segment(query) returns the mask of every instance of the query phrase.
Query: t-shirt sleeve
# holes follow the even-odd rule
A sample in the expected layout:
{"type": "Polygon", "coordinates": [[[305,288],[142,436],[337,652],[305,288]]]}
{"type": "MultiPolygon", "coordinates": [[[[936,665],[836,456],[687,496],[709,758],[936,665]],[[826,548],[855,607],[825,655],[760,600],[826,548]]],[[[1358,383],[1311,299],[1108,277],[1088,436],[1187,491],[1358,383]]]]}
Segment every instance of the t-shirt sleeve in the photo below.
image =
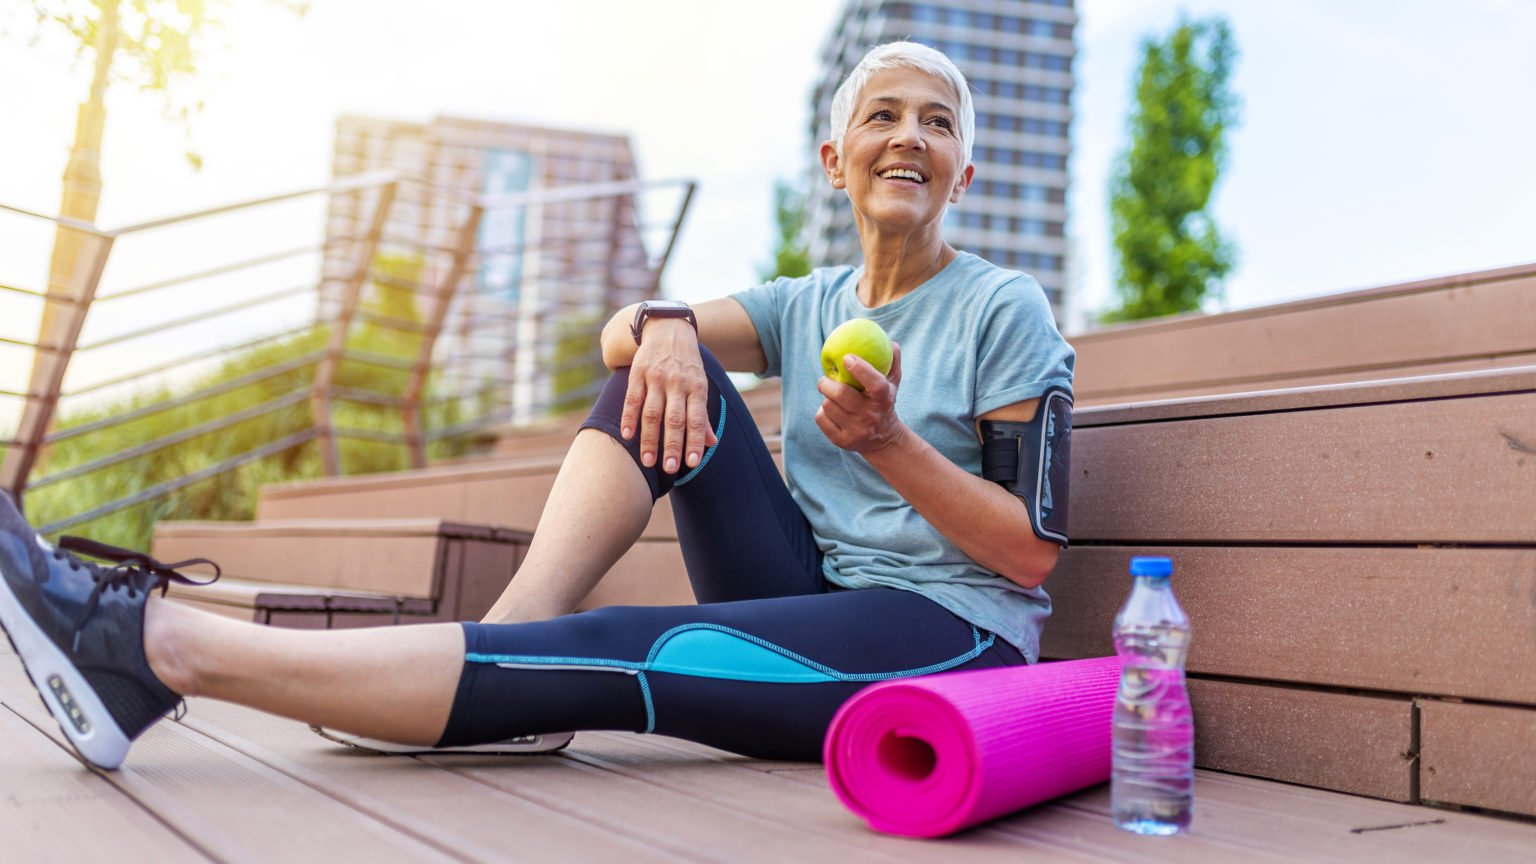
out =
{"type": "Polygon", "coordinates": [[[999,287],[991,299],[981,324],[978,351],[978,373],[973,409],[975,417],[1011,404],[1037,397],[1054,385],[1071,392],[1076,352],[1059,333],[1043,290],[1034,278],[1022,274],[999,287]]]}
{"type": "Polygon", "coordinates": [[[793,280],[781,278],[729,296],[735,300],[745,309],[756,329],[766,360],[766,367],[759,375],[760,379],[780,376],[783,351],[783,328],[784,310],[789,286],[793,280]]]}

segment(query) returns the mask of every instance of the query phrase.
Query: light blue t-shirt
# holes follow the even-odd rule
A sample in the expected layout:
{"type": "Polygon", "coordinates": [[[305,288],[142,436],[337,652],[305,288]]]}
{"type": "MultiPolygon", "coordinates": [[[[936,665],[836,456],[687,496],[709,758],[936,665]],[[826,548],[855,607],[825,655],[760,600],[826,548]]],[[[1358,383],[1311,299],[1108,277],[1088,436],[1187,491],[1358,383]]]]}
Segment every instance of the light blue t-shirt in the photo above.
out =
{"type": "Polygon", "coordinates": [[[992,410],[1039,396],[1052,385],[1071,389],[1075,353],[1057,330],[1048,302],[1036,279],[1021,273],[1002,269],[965,252],[912,293],[872,310],[859,301],[856,287],[863,268],[824,268],[800,278],[779,280],[733,295],[752,319],[768,362],[762,377],[783,376],[783,459],[790,492],[808,519],[824,558],[825,575],[832,584],[850,588],[886,586],[922,593],[964,619],[1014,644],[1031,663],[1037,659],[1039,635],[1051,600],[1042,589],[1026,589],[980,566],[931,526],[859,455],[834,446],[813,421],[823,399],[818,390],[821,346],[832,329],[852,317],[867,317],[879,323],[902,348],[902,375],[895,408],[904,424],[965,471],[981,475],[981,450],[973,418],[992,410]]]}

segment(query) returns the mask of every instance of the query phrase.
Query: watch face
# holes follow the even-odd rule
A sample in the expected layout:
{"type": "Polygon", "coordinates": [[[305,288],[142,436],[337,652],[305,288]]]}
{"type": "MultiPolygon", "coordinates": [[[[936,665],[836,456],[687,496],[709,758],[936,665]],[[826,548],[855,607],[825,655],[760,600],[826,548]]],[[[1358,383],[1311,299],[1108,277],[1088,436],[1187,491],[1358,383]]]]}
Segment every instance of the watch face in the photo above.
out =
{"type": "Polygon", "coordinates": [[[631,333],[637,345],[641,344],[642,331],[647,320],[654,318],[686,319],[697,327],[691,307],[686,302],[674,300],[649,300],[643,302],[637,307],[634,320],[631,325],[631,333]]]}

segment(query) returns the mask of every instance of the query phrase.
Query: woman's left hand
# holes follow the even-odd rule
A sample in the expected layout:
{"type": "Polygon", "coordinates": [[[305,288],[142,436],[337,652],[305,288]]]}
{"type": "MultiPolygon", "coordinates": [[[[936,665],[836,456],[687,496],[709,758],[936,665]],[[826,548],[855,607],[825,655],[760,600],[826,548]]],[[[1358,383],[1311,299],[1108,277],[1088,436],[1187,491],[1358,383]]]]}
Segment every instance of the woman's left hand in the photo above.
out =
{"type": "Polygon", "coordinates": [[[864,386],[863,391],[826,377],[819,379],[818,390],[825,398],[814,420],[831,442],[842,449],[865,454],[880,451],[896,443],[909,431],[896,414],[894,405],[901,374],[901,345],[893,343],[893,360],[890,374],[883,376],[867,362],[855,355],[845,357],[845,369],[864,386]]]}

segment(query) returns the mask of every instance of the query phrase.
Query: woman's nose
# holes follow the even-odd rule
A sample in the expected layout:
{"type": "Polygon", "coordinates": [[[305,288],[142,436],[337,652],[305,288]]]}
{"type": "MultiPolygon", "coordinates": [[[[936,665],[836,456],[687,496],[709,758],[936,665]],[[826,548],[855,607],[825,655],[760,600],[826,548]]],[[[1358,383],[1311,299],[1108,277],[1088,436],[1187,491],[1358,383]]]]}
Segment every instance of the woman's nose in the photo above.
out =
{"type": "Polygon", "coordinates": [[[919,119],[915,117],[909,117],[903,119],[894,129],[890,144],[894,147],[898,146],[916,149],[924,149],[926,145],[919,119]]]}

